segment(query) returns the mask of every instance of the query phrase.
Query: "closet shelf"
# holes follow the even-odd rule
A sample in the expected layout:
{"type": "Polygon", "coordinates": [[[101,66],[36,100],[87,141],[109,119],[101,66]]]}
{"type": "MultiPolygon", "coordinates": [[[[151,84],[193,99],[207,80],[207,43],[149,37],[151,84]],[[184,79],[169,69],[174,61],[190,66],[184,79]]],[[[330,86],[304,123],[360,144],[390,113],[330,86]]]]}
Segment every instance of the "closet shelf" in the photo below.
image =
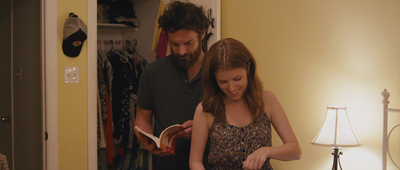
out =
{"type": "Polygon", "coordinates": [[[134,32],[138,31],[138,28],[137,27],[133,27],[122,24],[118,24],[106,23],[97,23],[98,28],[111,28],[122,29],[126,29],[132,31],[136,31],[134,32]]]}

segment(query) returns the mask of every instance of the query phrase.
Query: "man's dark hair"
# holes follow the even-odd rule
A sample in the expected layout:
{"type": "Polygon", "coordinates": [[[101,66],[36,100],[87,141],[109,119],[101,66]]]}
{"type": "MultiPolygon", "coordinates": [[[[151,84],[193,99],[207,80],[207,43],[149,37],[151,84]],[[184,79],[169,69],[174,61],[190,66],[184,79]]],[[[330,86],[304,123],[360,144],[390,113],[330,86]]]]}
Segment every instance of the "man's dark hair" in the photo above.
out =
{"type": "Polygon", "coordinates": [[[178,30],[184,29],[191,30],[195,31],[199,36],[207,30],[210,24],[209,19],[205,15],[202,8],[195,5],[191,3],[186,3],[178,1],[172,2],[174,3],[167,4],[166,8],[162,16],[158,18],[159,28],[161,28],[168,33],[169,32],[174,32],[178,30]]]}

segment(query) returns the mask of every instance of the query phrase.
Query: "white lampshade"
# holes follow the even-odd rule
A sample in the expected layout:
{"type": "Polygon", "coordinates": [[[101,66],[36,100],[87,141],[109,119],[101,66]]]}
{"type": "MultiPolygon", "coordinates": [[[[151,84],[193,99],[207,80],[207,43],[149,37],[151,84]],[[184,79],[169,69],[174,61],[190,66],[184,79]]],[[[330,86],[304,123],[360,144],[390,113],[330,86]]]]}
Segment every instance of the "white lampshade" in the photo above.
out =
{"type": "Polygon", "coordinates": [[[355,134],[350,124],[347,113],[346,107],[342,107],[330,106],[328,108],[324,123],[322,127],[312,142],[312,144],[322,146],[328,146],[334,148],[346,147],[355,146],[360,146],[361,143],[355,134]]]}

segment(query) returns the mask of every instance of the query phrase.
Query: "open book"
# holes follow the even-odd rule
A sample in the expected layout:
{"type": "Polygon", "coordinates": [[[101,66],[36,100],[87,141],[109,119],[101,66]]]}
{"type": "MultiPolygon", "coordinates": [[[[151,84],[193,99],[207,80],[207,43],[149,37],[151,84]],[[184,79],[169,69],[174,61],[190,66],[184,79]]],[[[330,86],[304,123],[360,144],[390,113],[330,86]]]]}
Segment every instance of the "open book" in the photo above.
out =
{"type": "Polygon", "coordinates": [[[164,130],[162,132],[159,137],[159,138],[155,136],[144,131],[137,126],[135,126],[135,129],[139,130],[137,131],[139,132],[146,136],[150,139],[154,141],[157,147],[161,149],[169,149],[173,151],[175,151],[175,143],[178,138],[178,132],[181,130],[185,129],[182,125],[176,124],[170,126],[164,130]]]}

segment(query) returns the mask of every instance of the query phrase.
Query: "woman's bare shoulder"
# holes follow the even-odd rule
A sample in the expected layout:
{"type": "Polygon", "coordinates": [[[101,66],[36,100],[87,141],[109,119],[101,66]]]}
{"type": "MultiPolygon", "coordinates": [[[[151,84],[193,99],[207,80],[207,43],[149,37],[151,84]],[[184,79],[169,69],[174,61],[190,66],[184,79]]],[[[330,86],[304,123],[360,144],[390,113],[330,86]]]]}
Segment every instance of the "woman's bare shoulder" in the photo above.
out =
{"type": "Polygon", "coordinates": [[[263,97],[264,101],[277,100],[277,96],[271,91],[267,90],[263,90],[263,97]]]}
{"type": "Polygon", "coordinates": [[[201,101],[197,106],[196,108],[196,112],[203,112],[203,108],[202,103],[201,101]]]}
{"type": "Polygon", "coordinates": [[[201,102],[197,105],[195,113],[196,114],[205,118],[208,120],[212,119],[213,121],[214,117],[211,113],[207,112],[204,112],[203,109],[202,102],[201,102]]]}

